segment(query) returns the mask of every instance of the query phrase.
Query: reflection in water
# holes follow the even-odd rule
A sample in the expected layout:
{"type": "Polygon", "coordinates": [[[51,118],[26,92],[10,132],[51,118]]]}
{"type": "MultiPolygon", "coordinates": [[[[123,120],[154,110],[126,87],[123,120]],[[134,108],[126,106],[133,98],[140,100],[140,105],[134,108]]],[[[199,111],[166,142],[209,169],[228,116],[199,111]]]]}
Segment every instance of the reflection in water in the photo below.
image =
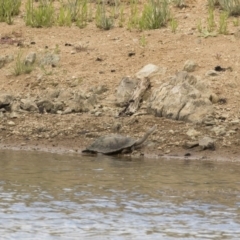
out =
{"type": "Polygon", "coordinates": [[[86,239],[220,239],[240,239],[239,195],[240,191],[239,179],[240,173],[240,165],[236,163],[228,163],[158,159],[154,160],[123,161],[117,158],[101,156],[93,157],[87,157],[25,152],[0,151],[0,234],[2,239],[80,239],[79,237],[86,239]]]}

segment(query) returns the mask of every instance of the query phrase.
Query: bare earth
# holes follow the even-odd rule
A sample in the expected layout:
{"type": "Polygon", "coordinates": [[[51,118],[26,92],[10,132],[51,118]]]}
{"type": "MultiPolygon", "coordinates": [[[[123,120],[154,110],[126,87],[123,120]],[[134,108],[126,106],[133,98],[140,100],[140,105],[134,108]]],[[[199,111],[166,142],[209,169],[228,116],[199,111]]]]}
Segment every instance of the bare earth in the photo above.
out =
{"type": "MultiPolygon", "coordinates": [[[[44,73],[42,68],[37,68],[29,74],[21,75],[16,77],[11,74],[14,62],[9,63],[0,69],[0,92],[17,93],[21,96],[32,96],[53,88],[74,88],[76,81],[83,91],[99,85],[106,85],[108,89],[106,96],[114,93],[123,76],[132,76],[144,66],[149,63],[168,68],[164,78],[174,75],[177,71],[181,71],[186,60],[190,59],[195,61],[199,67],[192,73],[205,79],[205,73],[218,65],[225,68],[231,67],[232,71],[221,72],[217,77],[208,77],[212,91],[222,98],[227,99],[226,103],[218,103],[214,104],[216,111],[225,118],[219,119],[219,125],[226,127],[226,133],[222,136],[217,136],[210,132],[211,128],[204,126],[145,115],[118,118],[105,114],[98,117],[90,113],[79,113],[64,115],[54,114],[24,113],[13,119],[6,117],[0,118],[0,148],[41,150],[55,152],[75,152],[79,153],[98,136],[116,132],[114,127],[118,122],[121,127],[119,133],[138,138],[150,127],[155,124],[159,127],[141,150],[133,153],[133,157],[143,155],[154,158],[162,155],[166,156],[183,158],[186,153],[190,153],[190,158],[204,159],[209,158],[228,161],[240,160],[240,134],[239,123],[233,123],[240,118],[240,106],[239,102],[240,94],[240,55],[239,50],[240,40],[236,35],[238,28],[233,26],[231,17],[228,21],[228,35],[220,35],[206,38],[200,37],[197,28],[198,20],[202,19],[203,26],[207,25],[208,10],[205,1],[187,1],[188,7],[181,9],[173,7],[172,11],[179,24],[175,35],[169,27],[141,32],[135,30],[129,31],[126,27],[120,28],[116,26],[107,32],[96,28],[94,21],[82,30],[75,26],[69,27],[35,28],[26,27],[23,18],[24,12],[15,18],[13,26],[0,22],[0,37],[9,36],[17,42],[11,43],[0,42],[1,55],[17,54],[21,49],[25,56],[28,52],[59,51],[61,60],[59,66],[46,68],[44,73]],[[212,136],[216,141],[216,151],[209,150],[202,151],[198,148],[188,149],[183,148],[184,142],[190,140],[186,133],[191,128],[201,132],[201,136],[212,136]],[[141,40],[144,34],[146,41],[146,45],[142,47],[141,40]],[[83,47],[79,52],[73,47],[79,44],[83,47]],[[18,46],[17,41],[21,41],[23,46],[18,46]],[[44,76],[41,81],[37,80],[39,76],[44,76]],[[11,125],[8,121],[13,121],[16,125],[11,125]],[[95,61],[98,57],[102,61],[95,61]],[[55,130],[60,134],[53,134],[55,130]],[[128,55],[135,52],[133,56],[128,55]]],[[[216,9],[216,24],[220,21],[216,9]]]]}

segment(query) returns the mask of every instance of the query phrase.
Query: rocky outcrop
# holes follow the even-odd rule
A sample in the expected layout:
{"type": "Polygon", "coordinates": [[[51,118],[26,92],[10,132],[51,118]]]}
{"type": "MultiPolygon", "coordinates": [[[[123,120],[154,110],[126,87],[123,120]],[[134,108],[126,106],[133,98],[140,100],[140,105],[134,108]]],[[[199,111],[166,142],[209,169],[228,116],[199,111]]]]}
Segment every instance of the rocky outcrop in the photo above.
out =
{"type": "Polygon", "coordinates": [[[164,83],[154,90],[151,96],[148,101],[148,105],[147,109],[149,113],[153,114],[159,117],[164,117],[176,120],[180,120],[194,122],[203,122],[204,118],[213,113],[213,106],[211,100],[211,93],[208,88],[206,83],[192,75],[189,75],[186,71],[182,71],[175,76],[169,79],[169,81],[164,83]]]}

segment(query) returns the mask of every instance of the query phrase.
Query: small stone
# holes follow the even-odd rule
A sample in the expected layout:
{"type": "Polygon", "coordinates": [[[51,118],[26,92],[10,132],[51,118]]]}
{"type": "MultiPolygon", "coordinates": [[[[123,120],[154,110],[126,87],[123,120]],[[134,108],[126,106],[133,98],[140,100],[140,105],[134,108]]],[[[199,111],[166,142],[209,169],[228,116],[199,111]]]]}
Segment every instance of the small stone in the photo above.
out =
{"type": "Polygon", "coordinates": [[[6,123],[10,126],[15,126],[16,125],[15,122],[11,121],[9,121],[6,123]]]}
{"type": "Polygon", "coordinates": [[[187,60],[184,65],[183,70],[188,72],[192,72],[196,69],[197,65],[194,61],[191,60],[187,60]]]}
{"type": "Polygon", "coordinates": [[[183,147],[188,149],[196,147],[199,145],[198,141],[194,141],[190,142],[192,141],[188,141],[184,143],[183,147]]]}
{"type": "Polygon", "coordinates": [[[28,66],[31,65],[35,62],[36,58],[36,53],[34,52],[32,52],[30,53],[26,56],[24,63],[26,63],[24,64],[28,66]]]}
{"type": "Polygon", "coordinates": [[[199,140],[199,145],[202,150],[210,149],[211,150],[215,150],[215,142],[212,138],[208,137],[204,137],[200,139],[199,140]]]}
{"type": "Polygon", "coordinates": [[[210,70],[206,72],[205,75],[206,76],[216,76],[220,74],[216,71],[214,70],[210,70]]]}
{"type": "Polygon", "coordinates": [[[197,131],[194,129],[189,129],[186,134],[190,137],[193,138],[199,136],[201,133],[197,131]]]}

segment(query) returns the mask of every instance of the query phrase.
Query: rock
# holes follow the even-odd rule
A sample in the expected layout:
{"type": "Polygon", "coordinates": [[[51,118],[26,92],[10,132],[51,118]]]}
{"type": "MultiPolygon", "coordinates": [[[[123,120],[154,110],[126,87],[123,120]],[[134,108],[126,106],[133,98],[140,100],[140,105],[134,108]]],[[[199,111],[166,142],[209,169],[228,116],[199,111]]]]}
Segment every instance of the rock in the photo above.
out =
{"type": "Polygon", "coordinates": [[[20,108],[27,111],[34,112],[39,112],[39,110],[37,104],[33,101],[35,100],[29,99],[21,99],[20,104],[20,108]]]}
{"type": "Polygon", "coordinates": [[[38,109],[39,107],[40,112],[43,112],[44,110],[49,113],[55,113],[56,111],[54,109],[54,104],[52,103],[53,102],[47,99],[43,99],[37,102],[38,109]]]}
{"type": "Polygon", "coordinates": [[[206,76],[216,76],[220,74],[216,71],[214,70],[210,70],[206,72],[205,75],[206,76]]]}
{"type": "Polygon", "coordinates": [[[210,101],[214,104],[218,102],[219,102],[219,97],[214,93],[212,93],[210,97],[210,101]]]}
{"type": "Polygon", "coordinates": [[[214,127],[210,130],[212,131],[218,136],[224,136],[226,134],[226,130],[225,127],[221,126],[218,126],[214,127]]]}
{"type": "Polygon", "coordinates": [[[13,101],[14,100],[14,96],[10,94],[4,93],[0,93],[0,108],[5,108],[9,106],[10,106],[10,105],[13,101]]]}
{"type": "Polygon", "coordinates": [[[154,90],[148,101],[147,108],[148,113],[154,114],[156,116],[160,117],[164,117],[176,120],[188,121],[197,123],[198,122],[202,122],[204,118],[209,115],[213,114],[213,106],[210,99],[212,93],[210,92],[207,84],[201,80],[200,80],[184,71],[179,73],[168,81],[164,83],[154,90]]]}
{"type": "Polygon", "coordinates": [[[101,85],[99,86],[98,86],[94,88],[91,89],[92,92],[96,94],[100,95],[107,91],[108,91],[108,89],[106,85],[101,85]]]}
{"type": "Polygon", "coordinates": [[[59,55],[50,53],[46,53],[46,54],[42,56],[40,60],[40,64],[41,66],[46,65],[52,65],[57,66],[60,59],[59,55]]]}
{"type": "Polygon", "coordinates": [[[10,126],[15,126],[16,125],[13,121],[9,121],[6,123],[10,126]]]}
{"type": "Polygon", "coordinates": [[[164,75],[166,73],[166,69],[167,68],[163,67],[162,68],[153,64],[147,64],[149,65],[145,65],[140,71],[135,74],[135,77],[141,79],[147,77],[150,79],[157,76],[162,75],[164,75]]]}
{"type": "Polygon", "coordinates": [[[133,92],[137,85],[138,81],[138,80],[130,78],[131,77],[124,77],[121,81],[118,87],[117,86],[116,97],[116,102],[117,106],[123,106],[128,102],[131,97],[133,92]]]}
{"type": "Polygon", "coordinates": [[[202,151],[203,150],[209,149],[211,150],[215,150],[215,142],[212,138],[208,137],[204,137],[200,139],[199,140],[199,145],[202,151]]]}
{"type": "Polygon", "coordinates": [[[193,148],[199,146],[199,145],[198,141],[194,141],[190,142],[192,141],[188,141],[184,143],[183,147],[187,149],[193,148]]]}
{"type": "Polygon", "coordinates": [[[0,68],[2,68],[5,64],[13,61],[14,60],[14,56],[12,55],[7,55],[5,56],[0,56],[0,68]]]}
{"type": "Polygon", "coordinates": [[[24,64],[28,66],[33,64],[35,62],[36,58],[36,53],[34,52],[32,52],[28,54],[25,59],[24,64]]]}
{"type": "Polygon", "coordinates": [[[196,69],[197,65],[194,61],[191,60],[187,60],[184,65],[183,70],[188,72],[192,72],[196,69]]]}
{"type": "Polygon", "coordinates": [[[186,134],[187,134],[189,137],[194,138],[200,135],[201,133],[197,131],[194,129],[189,129],[186,134]]]}

